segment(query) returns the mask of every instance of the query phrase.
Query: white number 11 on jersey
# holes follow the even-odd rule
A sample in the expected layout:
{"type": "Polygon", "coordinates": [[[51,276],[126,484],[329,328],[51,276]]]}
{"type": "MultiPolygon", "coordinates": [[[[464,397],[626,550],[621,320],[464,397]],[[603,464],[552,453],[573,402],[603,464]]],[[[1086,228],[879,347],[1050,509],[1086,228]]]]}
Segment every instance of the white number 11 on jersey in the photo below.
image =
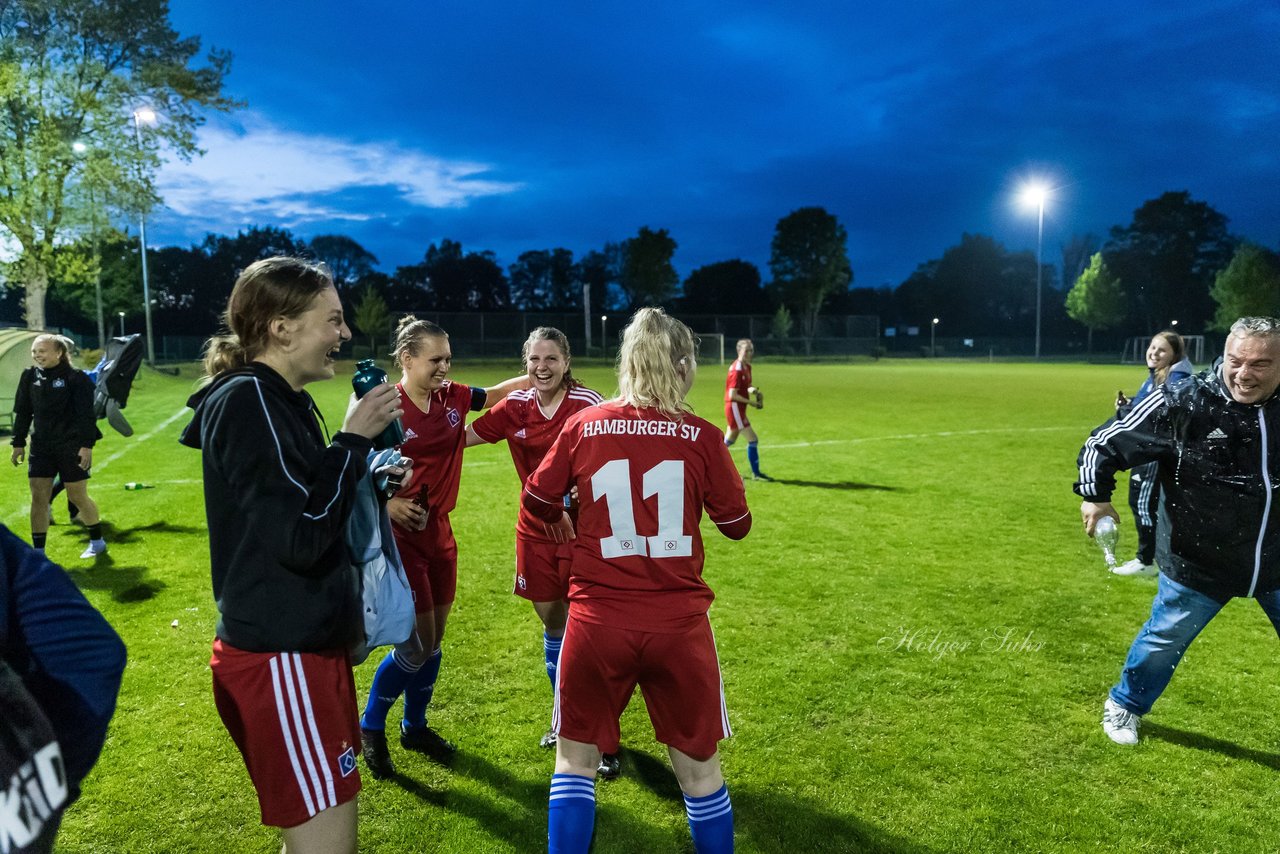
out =
{"type": "Polygon", "coordinates": [[[692,555],[692,537],[683,533],[684,499],[684,461],[667,459],[645,472],[642,482],[644,500],[657,495],[658,530],[655,536],[638,535],[632,499],[632,487],[629,462],[623,458],[606,462],[591,478],[593,496],[606,501],[612,535],[599,540],[603,558],[647,555],[653,558],[686,557],[692,555]]]}

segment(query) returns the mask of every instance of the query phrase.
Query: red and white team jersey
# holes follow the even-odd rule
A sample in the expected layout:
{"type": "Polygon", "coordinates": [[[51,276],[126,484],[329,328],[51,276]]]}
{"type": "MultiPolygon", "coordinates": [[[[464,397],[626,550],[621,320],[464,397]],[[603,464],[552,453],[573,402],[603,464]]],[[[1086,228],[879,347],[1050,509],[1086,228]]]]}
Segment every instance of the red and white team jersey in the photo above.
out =
{"type": "Polygon", "coordinates": [[[704,555],[699,526],[704,506],[713,522],[725,526],[749,517],[743,485],[716,426],[689,413],[677,422],[656,411],[609,400],[572,417],[526,487],[532,500],[554,505],[574,485],[578,486],[579,512],[570,579],[570,615],[575,619],[627,629],[664,633],[683,631],[706,614],[715,595],[702,579],[704,555]]]}
{"type": "MultiPolygon", "coordinates": [[[[524,484],[549,451],[570,416],[601,402],[603,398],[596,392],[583,386],[577,386],[568,390],[554,413],[548,416],[538,403],[536,388],[514,391],[471,424],[478,437],[489,443],[506,440],[520,483],[524,484]]],[[[521,507],[517,521],[517,534],[537,541],[554,542],[545,532],[545,525],[521,507]]]]}
{"type": "Polygon", "coordinates": [[[752,384],[752,369],[750,363],[744,363],[740,360],[735,360],[731,365],[726,378],[725,395],[726,404],[731,402],[731,392],[735,390],[743,397],[749,397],[748,390],[752,384]]]}
{"type": "Polygon", "coordinates": [[[465,442],[466,415],[471,410],[472,389],[466,385],[446,380],[441,388],[432,393],[428,411],[424,412],[412,401],[402,385],[398,385],[404,412],[402,422],[406,438],[400,449],[401,454],[413,459],[413,476],[408,486],[398,493],[398,497],[415,498],[425,483],[428,488],[425,504],[433,514],[446,515],[456,506],[465,442]]]}

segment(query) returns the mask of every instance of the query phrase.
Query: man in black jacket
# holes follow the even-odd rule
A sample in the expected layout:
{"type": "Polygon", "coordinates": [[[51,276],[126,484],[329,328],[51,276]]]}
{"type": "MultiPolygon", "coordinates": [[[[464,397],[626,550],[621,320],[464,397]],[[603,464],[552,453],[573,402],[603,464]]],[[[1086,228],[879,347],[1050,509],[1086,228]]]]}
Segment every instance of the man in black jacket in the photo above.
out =
{"type": "Polygon", "coordinates": [[[1119,681],[1104,704],[1103,729],[1116,744],[1136,744],[1139,720],[1162,693],[1191,641],[1232,597],[1254,597],[1280,633],[1280,505],[1275,499],[1280,483],[1280,365],[1280,319],[1260,317],[1238,319],[1227,337],[1223,357],[1212,368],[1175,388],[1161,387],[1121,419],[1111,420],[1094,431],[1081,450],[1075,492],[1085,499],[1080,508],[1087,534],[1104,515],[1119,519],[1110,501],[1117,471],[1156,461],[1161,489],[1156,560],[1161,569],[1151,614],[1131,646],[1119,681]]]}

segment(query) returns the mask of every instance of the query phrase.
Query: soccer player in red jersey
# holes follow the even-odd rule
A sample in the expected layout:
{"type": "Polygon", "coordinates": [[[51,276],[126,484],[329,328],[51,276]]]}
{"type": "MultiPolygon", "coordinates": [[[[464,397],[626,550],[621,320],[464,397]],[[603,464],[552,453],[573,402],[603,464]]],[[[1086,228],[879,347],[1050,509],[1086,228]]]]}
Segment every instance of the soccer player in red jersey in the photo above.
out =
{"type": "MultiPolygon", "coordinates": [[[[562,331],[549,327],[540,327],[532,331],[522,350],[531,388],[513,392],[468,427],[467,446],[506,441],[522,485],[541,462],[571,415],[601,402],[601,396],[572,377],[569,341],[562,331]]],[[[530,600],[544,627],[543,644],[546,670],[553,688],[566,620],[570,551],[569,543],[554,539],[559,532],[521,509],[516,523],[516,562],[515,595],[530,600]]],[[[609,778],[617,775],[618,761],[615,755],[602,760],[600,774],[609,778]]],[[[541,738],[542,747],[555,747],[556,735],[552,729],[541,738]]]]}
{"type": "Polygon", "coordinates": [[[733,815],[718,756],[718,741],[730,734],[716,650],[707,613],[714,595],[702,578],[704,555],[699,526],[704,509],[726,537],[742,539],[752,525],[742,483],[716,426],[690,412],[684,402],[696,371],[694,338],[688,327],[653,307],[638,311],[624,332],[618,360],[620,397],[574,415],[526,486],[522,505],[534,516],[569,533],[573,527],[561,497],[575,486],[580,503],[570,569],[569,614],[557,677],[554,723],[558,736],[556,766],[550,789],[548,836],[550,852],[585,852],[591,840],[595,809],[594,778],[602,752],[617,750],[620,715],[639,684],[658,740],[666,744],[684,799],[697,852],[732,851],[733,815]]]}
{"type": "Polygon", "coordinates": [[[724,436],[724,444],[731,447],[741,433],[747,440],[747,455],[754,480],[768,481],[773,480],[760,471],[757,436],[747,416],[746,410],[747,406],[763,407],[763,397],[759,389],[752,385],[752,375],[751,360],[754,353],[754,345],[750,339],[742,339],[737,342],[737,358],[730,367],[726,380],[725,403],[725,414],[727,425],[724,436]]]}
{"type": "Polygon", "coordinates": [[[413,460],[414,475],[388,504],[394,536],[414,597],[417,616],[416,637],[390,651],[376,670],[360,726],[366,764],[374,777],[391,777],[394,773],[385,735],[387,713],[400,695],[405,695],[400,746],[448,762],[456,748],[426,724],[426,713],[440,669],[442,636],[456,592],[457,548],[448,516],[457,500],[465,442],[467,412],[483,410],[528,382],[522,375],[491,388],[472,387],[448,380],[452,359],[449,337],[437,324],[408,315],[399,322],[393,353],[404,375],[398,385],[404,410],[402,423],[406,437],[399,453],[413,460]]]}

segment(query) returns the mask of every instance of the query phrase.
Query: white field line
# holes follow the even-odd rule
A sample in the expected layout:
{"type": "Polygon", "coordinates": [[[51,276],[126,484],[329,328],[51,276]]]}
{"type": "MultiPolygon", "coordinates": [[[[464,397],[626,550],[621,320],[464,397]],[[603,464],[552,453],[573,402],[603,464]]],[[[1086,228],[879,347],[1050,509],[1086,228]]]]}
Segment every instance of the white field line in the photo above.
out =
{"type": "MultiPolygon", "coordinates": [[[[95,474],[100,472],[112,462],[122,457],[138,445],[156,437],[177,420],[187,414],[191,413],[190,409],[184,406],[155,428],[135,439],[131,439],[118,451],[101,461],[94,461],[92,470],[95,474]]],[[[18,508],[11,510],[6,510],[1,517],[8,525],[10,520],[17,520],[30,514],[30,503],[29,500],[18,508]]],[[[196,481],[170,481],[174,483],[200,482],[196,481]]]]}
{"type": "Polygon", "coordinates": [[[956,431],[943,431],[931,433],[915,433],[856,438],[827,440],[766,445],[768,451],[836,445],[858,444],[887,441],[904,441],[941,438],[977,436],[984,435],[1060,432],[1068,431],[1078,433],[1083,437],[1087,436],[1092,427],[1080,427],[1052,426],[1054,427],[1022,428],[1017,427],[956,431]]]}

